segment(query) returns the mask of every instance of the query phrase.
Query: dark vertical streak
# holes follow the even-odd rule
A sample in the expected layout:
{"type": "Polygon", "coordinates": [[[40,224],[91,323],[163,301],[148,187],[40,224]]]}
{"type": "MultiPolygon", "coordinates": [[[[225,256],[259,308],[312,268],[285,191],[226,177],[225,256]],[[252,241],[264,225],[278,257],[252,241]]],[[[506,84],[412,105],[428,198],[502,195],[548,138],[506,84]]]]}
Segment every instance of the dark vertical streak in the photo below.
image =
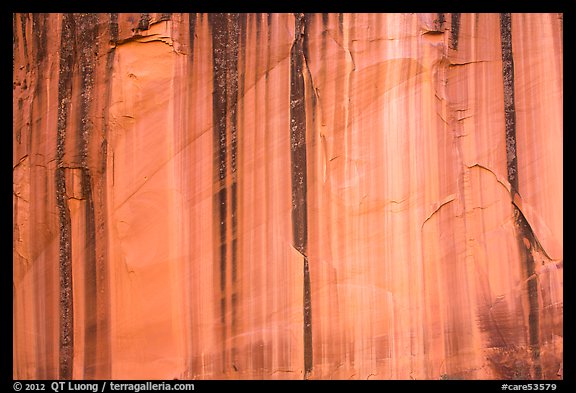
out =
{"type": "Polygon", "coordinates": [[[28,18],[27,14],[20,14],[21,23],[22,39],[23,46],[24,50],[24,54],[27,58],[28,54],[28,46],[26,37],[27,19],[28,18]]]}
{"type": "Polygon", "coordinates": [[[296,19],[296,36],[291,51],[291,65],[290,108],[290,128],[292,179],[292,216],[294,245],[299,252],[306,256],[307,240],[307,232],[306,185],[306,106],[304,73],[304,16],[298,15],[296,19]]]}
{"type": "MultiPolygon", "coordinates": [[[[239,36],[238,21],[238,15],[234,14],[229,24],[227,56],[227,66],[226,70],[228,75],[227,93],[229,97],[229,114],[230,122],[229,126],[230,142],[230,168],[232,180],[231,187],[231,205],[232,239],[236,239],[237,213],[236,209],[237,201],[237,167],[238,145],[237,124],[238,90],[238,59],[239,49],[238,44],[239,36]]],[[[235,255],[232,253],[232,269],[235,270],[235,255]]]]}
{"type": "Polygon", "coordinates": [[[225,354],[226,346],[226,253],[226,206],[227,198],[226,185],[227,163],[227,110],[228,104],[227,87],[227,51],[228,29],[226,14],[208,14],[212,37],[213,65],[213,122],[214,132],[213,136],[214,156],[214,190],[215,198],[214,203],[217,207],[214,218],[215,226],[218,230],[217,247],[219,251],[220,301],[221,338],[222,344],[222,372],[226,371],[226,358],[225,354]]]}
{"type": "Polygon", "coordinates": [[[73,348],[74,344],[73,329],[73,305],[71,247],[71,228],[70,217],[66,199],[66,190],[63,159],[66,131],[70,106],[72,83],[74,23],[72,15],[64,13],[62,23],[62,29],[58,86],[58,110],[56,160],[57,168],[55,173],[56,187],[56,195],[59,220],[59,256],[60,290],[59,296],[60,310],[60,319],[59,323],[60,331],[59,340],[60,344],[59,363],[59,379],[71,379],[73,374],[73,348]]]}
{"type": "Polygon", "coordinates": [[[515,108],[514,85],[514,69],[512,48],[511,25],[511,15],[505,13],[500,16],[501,39],[504,94],[505,128],[506,138],[507,168],[508,180],[511,185],[513,194],[518,192],[517,162],[516,149],[516,123],[515,108]]]}
{"type": "MultiPolygon", "coordinates": [[[[107,172],[107,144],[109,117],[109,111],[112,94],[112,71],[115,54],[115,45],[118,39],[118,13],[109,13],[109,40],[113,46],[108,50],[105,68],[105,90],[103,100],[101,139],[98,161],[101,166],[95,170],[100,173],[95,188],[96,194],[92,196],[92,190],[87,188],[87,192],[90,196],[88,209],[94,205],[93,198],[97,199],[98,214],[94,214],[95,219],[96,237],[101,244],[95,243],[96,286],[97,290],[96,315],[97,364],[98,370],[97,378],[110,378],[111,372],[110,310],[109,278],[107,250],[106,212],[107,206],[106,196],[107,172]]],[[[91,183],[87,181],[87,186],[91,188],[91,183]]]]}
{"type": "Polygon", "coordinates": [[[438,32],[442,32],[444,31],[445,15],[444,13],[438,13],[436,14],[436,18],[433,22],[434,25],[433,26],[434,31],[438,32]]]}
{"type": "MultiPolygon", "coordinates": [[[[256,37],[259,37],[261,33],[262,14],[260,13],[256,13],[254,18],[256,23],[256,37]]],[[[266,15],[268,16],[266,17],[271,18],[271,15],[269,14],[266,15]]]]}
{"type": "Polygon", "coordinates": [[[149,13],[142,13],[140,17],[137,29],[142,31],[143,30],[148,30],[150,25],[151,18],[149,13]]]}
{"type": "Polygon", "coordinates": [[[214,15],[210,14],[209,17],[212,28],[213,62],[213,70],[214,74],[213,81],[213,120],[215,131],[215,146],[217,154],[216,159],[217,177],[216,181],[223,183],[226,176],[226,126],[227,104],[226,51],[227,29],[226,21],[224,16],[219,14],[214,15]]]}
{"type": "Polygon", "coordinates": [[[97,358],[96,353],[98,345],[96,333],[98,327],[96,315],[98,296],[96,285],[97,274],[96,269],[96,231],[90,169],[88,162],[88,148],[90,135],[92,131],[91,121],[89,117],[94,81],[95,55],[97,49],[97,16],[93,14],[79,14],[77,21],[79,42],[77,47],[80,51],[79,62],[81,75],[80,84],[80,119],[79,140],[81,144],[82,189],[84,198],[86,202],[85,211],[85,226],[84,233],[86,237],[85,264],[84,268],[85,274],[84,280],[85,290],[84,309],[85,313],[84,360],[84,378],[94,379],[97,358]]]}
{"type": "MultiPolygon", "coordinates": [[[[539,248],[539,244],[526,219],[519,208],[513,203],[514,222],[517,233],[517,239],[519,251],[524,264],[527,281],[527,291],[529,307],[528,319],[529,343],[533,366],[533,379],[542,379],[542,371],[540,361],[539,304],[538,299],[538,278],[536,274],[534,257],[531,251],[539,248]]],[[[508,180],[511,186],[511,196],[513,202],[519,190],[517,155],[515,106],[514,85],[514,65],[513,60],[511,14],[503,13],[500,17],[504,95],[505,126],[508,180]]]]}
{"type": "MultiPolygon", "coordinates": [[[[237,253],[237,247],[238,247],[237,243],[238,243],[236,238],[232,239],[232,270],[231,272],[232,274],[233,292],[235,292],[237,281],[237,264],[236,266],[237,260],[236,261],[237,253]]],[[[234,190],[236,187],[236,183],[234,183],[233,186],[234,190]]],[[[235,203],[232,207],[233,209],[237,207],[236,206],[235,203]]],[[[235,195],[234,193],[231,195],[235,195]]]]}
{"type": "Polygon", "coordinates": [[[231,334],[233,338],[236,334],[237,323],[236,316],[236,309],[234,305],[236,297],[237,257],[237,239],[238,235],[237,228],[238,219],[237,200],[237,184],[238,134],[237,117],[238,109],[238,62],[240,33],[239,29],[240,15],[232,13],[229,17],[228,25],[227,69],[226,67],[228,81],[227,90],[229,105],[230,162],[231,182],[230,188],[231,254],[231,279],[232,283],[231,312],[231,334]]]}
{"type": "Polygon", "coordinates": [[[313,366],[312,336],[312,328],[311,291],[308,257],[304,257],[303,278],[304,276],[304,305],[303,309],[304,315],[304,358],[305,378],[306,380],[312,370],[313,366]]]}
{"type": "MultiPolygon", "coordinates": [[[[267,42],[271,42],[272,25],[273,19],[273,14],[271,13],[267,13],[267,42]]],[[[268,68],[267,71],[268,73],[268,68]]]]}
{"type": "Polygon", "coordinates": [[[563,50],[563,14],[559,12],[558,17],[560,21],[560,31],[561,47],[563,50]]]}
{"type": "Polygon", "coordinates": [[[475,28],[474,33],[477,34],[478,32],[479,22],[480,14],[478,13],[474,13],[475,24],[475,28]]]}
{"type": "MultiPolygon", "coordinates": [[[[30,63],[34,64],[35,68],[38,73],[38,78],[36,78],[36,91],[29,102],[30,119],[34,119],[35,111],[34,112],[35,107],[41,107],[42,87],[41,77],[43,74],[44,66],[38,52],[34,53],[36,48],[35,39],[38,33],[35,29],[34,22],[32,25],[32,30],[30,35],[32,39],[32,53],[28,54],[27,22],[30,17],[29,14],[21,14],[20,17],[21,21],[22,41],[24,48],[24,52],[23,53],[26,64],[26,75],[22,83],[22,90],[26,89],[27,81],[30,69],[30,63]]],[[[26,148],[27,151],[32,151],[35,134],[33,133],[34,123],[32,120],[26,122],[25,129],[26,139],[27,143],[26,148]]],[[[21,130],[19,128],[16,138],[21,139],[21,130]]],[[[40,51],[39,47],[36,52],[40,51]]]]}
{"type": "MultiPolygon", "coordinates": [[[[40,14],[34,13],[32,15],[34,39],[34,43],[37,51],[36,56],[36,60],[39,64],[43,62],[46,57],[47,52],[46,31],[46,14],[40,14]]],[[[41,85],[40,80],[37,85],[41,85]]]]}
{"type": "MultiPolygon", "coordinates": [[[[194,51],[196,33],[197,13],[188,13],[189,35],[189,50],[187,70],[188,72],[188,94],[190,102],[194,102],[193,82],[195,77],[194,64],[195,64],[194,51]]],[[[186,370],[193,370],[200,367],[196,357],[188,356],[186,360],[186,370]]],[[[197,338],[193,336],[187,349],[187,353],[191,354],[195,353],[197,338]]],[[[192,307],[190,314],[190,326],[194,326],[197,323],[194,317],[195,313],[192,307]]],[[[195,116],[195,109],[193,103],[189,109],[191,118],[195,116]]],[[[188,167],[190,160],[185,155],[185,167],[188,167]]],[[[188,249],[191,256],[194,251],[190,245],[188,249]]],[[[191,191],[194,192],[196,187],[193,181],[192,184],[191,191]]],[[[192,216],[190,221],[195,221],[199,218],[192,216]]],[[[191,223],[191,229],[193,232],[194,223],[191,223]]],[[[192,267],[192,258],[189,263],[192,267]]],[[[193,128],[193,124],[188,126],[193,128]]]]}
{"type": "Polygon", "coordinates": [[[322,23],[323,31],[327,31],[329,19],[329,14],[327,13],[322,13],[322,23]]]}
{"type": "Polygon", "coordinates": [[[218,205],[220,221],[219,230],[220,256],[220,289],[224,297],[225,286],[226,282],[226,223],[227,207],[226,203],[227,197],[227,189],[224,187],[219,190],[218,195],[218,205]]]}
{"type": "Polygon", "coordinates": [[[237,297],[236,291],[237,265],[237,230],[238,218],[237,207],[238,201],[237,188],[238,167],[237,163],[238,155],[237,115],[239,82],[238,73],[238,62],[241,18],[239,14],[209,14],[209,21],[212,31],[213,61],[213,104],[214,148],[216,153],[214,159],[216,189],[218,194],[218,206],[217,223],[219,227],[220,267],[220,275],[223,369],[226,373],[228,361],[226,339],[228,327],[234,338],[237,323],[235,306],[237,297]],[[226,310],[229,306],[231,316],[228,322],[226,310]],[[228,270],[228,257],[230,261],[230,274],[228,270]],[[230,279],[231,285],[227,285],[230,279]]]}
{"type": "MultiPolygon", "coordinates": [[[[232,282],[233,286],[232,290],[234,293],[236,288],[237,272],[237,212],[237,183],[235,178],[231,186],[231,216],[232,228],[231,226],[232,234],[231,264],[232,282]]],[[[232,323],[234,324],[234,319],[232,323]]]]}
{"type": "Polygon", "coordinates": [[[459,33],[460,27],[460,20],[461,14],[459,13],[452,13],[451,28],[451,45],[452,49],[457,50],[458,48],[459,33]]]}
{"type": "Polygon", "coordinates": [[[306,17],[302,14],[295,14],[295,36],[290,55],[290,127],[291,161],[292,205],[292,226],[294,247],[304,256],[304,304],[303,308],[304,320],[303,332],[304,336],[304,378],[307,379],[312,370],[312,340],[310,286],[310,280],[307,253],[307,188],[306,135],[306,105],[304,72],[307,47],[305,40],[306,28],[306,17]]]}
{"type": "MultiPolygon", "coordinates": [[[[239,230],[238,226],[240,210],[238,208],[239,152],[240,150],[238,144],[239,140],[238,113],[239,101],[243,94],[244,87],[243,78],[240,78],[241,69],[245,68],[245,51],[247,18],[247,14],[234,14],[232,22],[232,37],[228,40],[233,44],[231,49],[233,61],[229,68],[231,74],[231,89],[230,93],[233,99],[231,118],[231,170],[232,174],[231,195],[232,247],[231,252],[232,274],[231,278],[232,282],[231,307],[232,313],[231,333],[233,338],[238,335],[238,310],[237,305],[239,296],[238,289],[238,268],[239,260],[238,256],[239,230]]],[[[234,338],[232,342],[231,362],[234,368],[237,362],[236,357],[237,352],[236,347],[236,339],[234,338]]]]}
{"type": "MultiPolygon", "coordinates": [[[[246,65],[246,40],[248,20],[248,14],[241,14],[239,32],[240,32],[239,45],[239,49],[242,60],[243,58],[242,68],[245,69],[246,65]]],[[[245,87],[245,77],[240,77],[238,85],[238,94],[239,98],[244,97],[245,87]]]]}
{"type": "MultiPolygon", "coordinates": [[[[45,73],[46,45],[46,23],[47,15],[34,13],[32,16],[32,29],[31,33],[32,45],[32,62],[28,58],[28,53],[25,53],[26,57],[26,69],[27,75],[30,70],[30,62],[34,65],[36,75],[34,92],[29,103],[29,119],[35,119],[35,109],[43,107],[45,73]]],[[[52,352],[51,340],[41,339],[37,344],[43,347],[38,353],[37,358],[40,364],[44,364],[50,362],[48,354],[52,352]]],[[[31,120],[28,126],[28,146],[31,151],[39,145],[34,143],[36,138],[39,133],[34,131],[38,128],[43,126],[31,120]]],[[[52,288],[54,276],[51,274],[44,274],[43,270],[39,273],[38,282],[42,282],[41,287],[45,283],[52,288]]],[[[48,326],[51,324],[42,318],[38,318],[36,328],[38,332],[47,332],[53,330],[48,326]]],[[[40,309],[48,308],[51,300],[47,296],[43,296],[38,299],[40,309]]],[[[47,370],[41,368],[38,379],[47,378],[47,370]]],[[[22,101],[18,99],[19,109],[23,109],[22,101]]],[[[20,135],[20,130],[18,130],[17,139],[20,135]]],[[[25,36],[23,42],[26,43],[25,36]]]]}
{"type": "MultiPolygon", "coordinates": [[[[119,37],[118,22],[118,13],[111,13],[109,14],[110,18],[110,39],[111,43],[115,45],[117,42],[119,37]]],[[[110,53],[114,53],[113,51],[110,53]]]]}
{"type": "Polygon", "coordinates": [[[517,206],[513,205],[514,222],[517,233],[517,242],[521,259],[525,261],[525,272],[527,279],[527,290],[529,310],[528,317],[529,344],[533,365],[533,379],[542,379],[542,371],[540,359],[540,311],[538,295],[539,290],[538,285],[538,276],[536,275],[535,262],[532,250],[538,250],[540,246],[530,226],[521,211],[517,206]],[[529,242],[526,245],[525,241],[529,242]]]}
{"type": "Polygon", "coordinates": [[[84,279],[85,283],[84,306],[85,320],[84,351],[84,378],[89,379],[94,379],[96,370],[97,356],[96,356],[99,343],[97,336],[98,322],[96,317],[97,303],[100,300],[98,295],[97,288],[96,255],[96,231],[94,209],[94,203],[92,194],[91,179],[90,173],[87,168],[83,168],[81,182],[85,200],[86,200],[85,215],[85,234],[86,238],[85,275],[84,279]]]}
{"type": "Polygon", "coordinates": [[[190,55],[189,53],[190,59],[190,64],[194,64],[194,46],[196,30],[196,14],[189,14],[189,39],[190,55]]]}
{"type": "Polygon", "coordinates": [[[16,15],[18,14],[13,14],[13,27],[12,31],[13,39],[13,72],[14,74],[15,64],[15,57],[18,46],[19,48],[19,43],[17,29],[17,19],[16,15]]]}

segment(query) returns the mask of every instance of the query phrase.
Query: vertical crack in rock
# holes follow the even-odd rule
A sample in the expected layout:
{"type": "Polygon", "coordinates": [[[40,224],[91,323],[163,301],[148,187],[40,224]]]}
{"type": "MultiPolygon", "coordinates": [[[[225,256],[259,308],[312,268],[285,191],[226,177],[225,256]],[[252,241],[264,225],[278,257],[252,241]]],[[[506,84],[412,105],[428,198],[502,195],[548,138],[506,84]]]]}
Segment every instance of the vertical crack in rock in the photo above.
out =
{"type": "Polygon", "coordinates": [[[515,106],[514,87],[514,65],[513,60],[511,14],[503,12],[500,16],[501,41],[502,51],[502,65],[504,92],[505,125],[507,168],[508,180],[511,186],[511,196],[513,203],[514,224],[517,232],[517,239],[520,255],[524,263],[526,278],[535,277],[537,279],[527,280],[527,291],[529,308],[528,317],[529,343],[533,366],[533,379],[542,379],[542,372],[540,362],[539,308],[538,299],[538,281],[536,274],[534,257],[531,251],[540,246],[526,219],[514,201],[518,192],[518,177],[515,106]]]}
{"type": "Polygon", "coordinates": [[[95,56],[98,49],[97,44],[97,14],[79,14],[76,21],[79,56],[80,74],[80,126],[79,130],[81,145],[81,165],[82,169],[81,182],[83,199],[86,203],[85,210],[85,224],[84,233],[85,237],[84,284],[85,288],[84,297],[85,326],[84,343],[84,378],[94,379],[97,360],[96,352],[99,344],[97,340],[97,321],[96,314],[98,298],[97,286],[96,257],[96,231],[94,209],[94,202],[92,192],[92,179],[89,168],[88,157],[89,138],[93,128],[90,118],[90,105],[93,99],[92,94],[94,83],[95,56]]]}
{"type": "Polygon", "coordinates": [[[73,374],[73,349],[74,345],[73,326],[73,306],[71,244],[71,221],[66,199],[65,169],[63,160],[65,140],[72,90],[72,78],[74,30],[74,20],[72,14],[64,14],[62,18],[62,25],[58,87],[58,109],[56,159],[57,168],[55,173],[56,187],[56,194],[59,223],[59,279],[60,283],[59,302],[60,313],[59,328],[59,379],[71,379],[73,374]]]}
{"type": "Polygon", "coordinates": [[[214,203],[217,208],[215,212],[215,222],[218,229],[217,243],[219,263],[220,293],[220,314],[222,334],[222,362],[223,372],[227,371],[230,360],[227,355],[226,339],[228,326],[233,337],[236,329],[236,319],[235,304],[237,300],[237,228],[238,216],[237,212],[238,146],[237,123],[238,88],[238,62],[240,31],[240,14],[209,14],[209,23],[212,30],[213,68],[213,85],[214,165],[214,192],[215,198],[214,203]],[[228,321],[226,311],[230,308],[230,321],[228,321]],[[228,269],[228,258],[231,262],[228,269]]]}
{"type": "Polygon", "coordinates": [[[313,360],[312,345],[311,306],[310,279],[307,252],[307,182],[306,141],[306,105],[304,72],[305,62],[305,47],[306,19],[303,14],[295,14],[295,35],[290,55],[290,128],[291,162],[292,212],[292,225],[294,246],[304,257],[303,273],[304,277],[304,303],[303,307],[304,321],[303,333],[304,337],[304,379],[308,378],[312,370],[313,360]]]}
{"type": "Polygon", "coordinates": [[[460,20],[461,14],[459,13],[452,13],[451,22],[451,48],[457,51],[458,47],[459,34],[460,26],[460,20]]]}

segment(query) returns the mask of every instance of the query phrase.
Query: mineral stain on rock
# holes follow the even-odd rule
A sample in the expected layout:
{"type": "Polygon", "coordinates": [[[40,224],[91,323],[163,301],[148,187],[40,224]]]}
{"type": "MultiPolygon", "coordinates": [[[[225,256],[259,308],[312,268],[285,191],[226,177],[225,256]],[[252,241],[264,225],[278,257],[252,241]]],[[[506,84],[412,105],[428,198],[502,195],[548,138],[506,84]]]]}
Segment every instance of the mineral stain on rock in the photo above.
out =
{"type": "Polygon", "coordinates": [[[304,377],[306,380],[312,371],[313,363],[312,340],[312,319],[309,260],[307,255],[308,233],[307,196],[307,157],[306,146],[307,126],[305,74],[307,72],[305,56],[306,52],[306,16],[302,14],[295,14],[295,36],[290,55],[290,136],[292,179],[292,219],[293,241],[294,247],[299,251],[303,258],[303,326],[304,348],[304,377]]]}
{"type": "Polygon", "coordinates": [[[528,314],[529,345],[532,361],[532,379],[542,379],[542,372],[540,358],[540,320],[538,279],[530,279],[536,273],[534,257],[529,250],[536,242],[535,236],[526,219],[519,208],[514,202],[516,195],[519,191],[519,181],[517,149],[517,134],[515,92],[514,62],[512,46],[512,18],[510,14],[505,13],[500,15],[500,25],[502,49],[502,68],[504,87],[504,103],[506,148],[508,180],[511,186],[512,208],[519,252],[521,258],[524,262],[525,275],[527,279],[527,295],[529,307],[528,314]]]}
{"type": "Polygon", "coordinates": [[[60,336],[59,355],[60,369],[58,377],[62,379],[71,379],[73,375],[74,327],[73,321],[74,315],[73,283],[72,279],[71,226],[69,212],[66,197],[65,168],[66,168],[64,147],[69,121],[69,115],[72,91],[72,73],[74,54],[73,50],[75,23],[72,15],[64,14],[62,20],[62,35],[60,53],[60,66],[58,80],[58,111],[56,149],[56,161],[57,167],[55,171],[56,191],[57,204],[59,216],[59,245],[60,289],[60,336]]]}

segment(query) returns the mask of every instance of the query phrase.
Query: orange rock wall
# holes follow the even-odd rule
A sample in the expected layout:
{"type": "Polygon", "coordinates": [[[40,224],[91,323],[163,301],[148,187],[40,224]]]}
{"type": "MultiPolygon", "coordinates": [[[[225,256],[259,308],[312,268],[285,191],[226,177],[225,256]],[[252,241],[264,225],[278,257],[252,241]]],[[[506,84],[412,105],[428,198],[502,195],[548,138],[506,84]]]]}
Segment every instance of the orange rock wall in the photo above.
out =
{"type": "Polygon", "coordinates": [[[563,71],[562,14],[13,14],[13,224],[14,379],[536,379],[562,378],[563,324],[563,71]]]}

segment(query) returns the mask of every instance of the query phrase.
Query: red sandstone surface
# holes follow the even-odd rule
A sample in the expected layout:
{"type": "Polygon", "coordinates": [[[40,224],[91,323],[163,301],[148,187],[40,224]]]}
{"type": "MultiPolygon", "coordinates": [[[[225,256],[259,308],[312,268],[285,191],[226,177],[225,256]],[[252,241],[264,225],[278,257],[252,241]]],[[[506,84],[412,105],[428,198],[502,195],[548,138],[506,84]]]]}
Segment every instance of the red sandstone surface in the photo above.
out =
{"type": "Polygon", "coordinates": [[[562,379],[563,337],[563,68],[562,14],[14,14],[13,19],[13,235],[13,377],[21,379],[562,379]]]}

